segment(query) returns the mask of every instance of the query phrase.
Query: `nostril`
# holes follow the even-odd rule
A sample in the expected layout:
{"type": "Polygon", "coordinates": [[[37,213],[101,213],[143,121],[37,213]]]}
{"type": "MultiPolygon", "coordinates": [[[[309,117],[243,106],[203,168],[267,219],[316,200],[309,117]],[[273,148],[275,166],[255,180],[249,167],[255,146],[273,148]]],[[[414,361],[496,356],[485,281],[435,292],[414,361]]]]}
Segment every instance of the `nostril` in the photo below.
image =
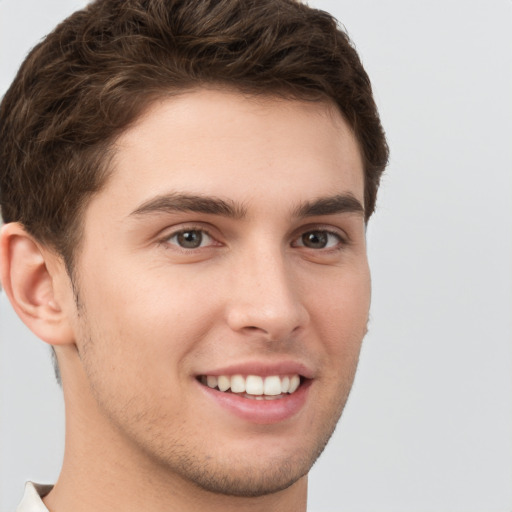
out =
{"type": "Polygon", "coordinates": [[[243,329],[247,332],[251,332],[252,333],[257,332],[265,334],[267,334],[267,331],[264,329],[260,327],[254,326],[247,326],[243,329]]]}

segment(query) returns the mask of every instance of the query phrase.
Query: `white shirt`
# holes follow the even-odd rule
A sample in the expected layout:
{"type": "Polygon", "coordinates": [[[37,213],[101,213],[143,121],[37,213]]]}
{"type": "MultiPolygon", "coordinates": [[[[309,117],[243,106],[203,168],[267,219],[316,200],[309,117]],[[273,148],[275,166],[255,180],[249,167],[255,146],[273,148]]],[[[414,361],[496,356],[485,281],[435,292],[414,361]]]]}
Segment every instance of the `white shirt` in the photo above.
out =
{"type": "Polygon", "coordinates": [[[15,512],[49,512],[41,498],[48,494],[53,487],[50,485],[45,485],[35,484],[31,482],[26,482],[24,495],[21,502],[15,512]]]}

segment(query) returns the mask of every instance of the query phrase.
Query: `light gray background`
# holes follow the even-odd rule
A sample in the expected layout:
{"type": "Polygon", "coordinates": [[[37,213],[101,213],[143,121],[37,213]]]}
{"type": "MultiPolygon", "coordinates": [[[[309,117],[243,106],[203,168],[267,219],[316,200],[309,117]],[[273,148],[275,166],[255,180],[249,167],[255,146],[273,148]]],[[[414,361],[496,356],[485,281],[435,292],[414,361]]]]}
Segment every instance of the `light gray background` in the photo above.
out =
{"type": "MultiPolygon", "coordinates": [[[[391,164],[382,184],[377,213],[370,223],[368,235],[374,287],[370,332],[364,345],[356,383],[342,421],[327,450],[313,470],[310,481],[310,512],[512,512],[512,2],[508,0],[340,0],[317,0],[310,3],[333,12],[348,29],[370,74],[392,151],[391,164]]],[[[62,453],[63,423],[61,392],[54,382],[47,348],[23,327],[13,313],[4,295],[0,297],[0,511],[13,511],[26,479],[52,483],[57,475],[62,453]]],[[[0,95],[5,91],[26,51],[59,20],[85,2],[77,0],[0,0],[0,95]]]]}

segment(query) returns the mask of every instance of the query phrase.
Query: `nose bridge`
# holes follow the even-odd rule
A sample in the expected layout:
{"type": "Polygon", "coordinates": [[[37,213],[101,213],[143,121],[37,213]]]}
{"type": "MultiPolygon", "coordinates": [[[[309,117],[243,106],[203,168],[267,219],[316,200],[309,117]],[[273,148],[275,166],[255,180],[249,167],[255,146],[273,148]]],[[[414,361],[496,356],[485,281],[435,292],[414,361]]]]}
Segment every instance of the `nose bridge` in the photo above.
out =
{"type": "Polygon", "coordinates": [[[285,338],[299,327],[304,325],[308,317],[307,312],[303,304],[298,283],[294,282],[291,266],[285,252],[279,244],[267,242],[244,252],[243,256],[234,268],[233,279],[233,291],[228,319],[231,327],[235,330],[263,334],[270,340],[277,340],[285,338]]]}

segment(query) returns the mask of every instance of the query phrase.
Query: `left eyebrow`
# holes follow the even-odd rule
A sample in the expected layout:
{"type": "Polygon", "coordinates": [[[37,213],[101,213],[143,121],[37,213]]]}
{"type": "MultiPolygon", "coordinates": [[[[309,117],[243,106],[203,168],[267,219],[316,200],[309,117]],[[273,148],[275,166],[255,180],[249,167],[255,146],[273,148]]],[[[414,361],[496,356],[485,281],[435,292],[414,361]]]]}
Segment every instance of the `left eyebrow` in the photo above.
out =
{"type": "Polygon", "coordinates": [[[297,217],[302,218],[315,216],[332,215],[346,213],[355,213],[364,216],[364,208],[360,201],[350,194],[341,194],[332,196],[320,198],[315,200],[303,202],[296,208],[294,213],[297,217]]]}

